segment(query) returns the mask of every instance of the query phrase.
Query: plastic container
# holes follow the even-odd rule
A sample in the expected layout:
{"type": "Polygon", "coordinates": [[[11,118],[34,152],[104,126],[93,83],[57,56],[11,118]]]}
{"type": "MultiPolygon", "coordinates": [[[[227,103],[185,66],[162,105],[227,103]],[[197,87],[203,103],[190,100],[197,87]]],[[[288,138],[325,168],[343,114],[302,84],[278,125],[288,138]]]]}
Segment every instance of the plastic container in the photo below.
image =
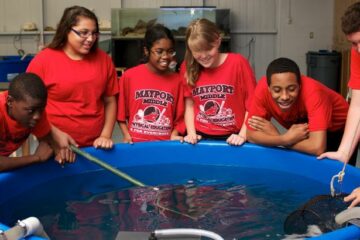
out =
{"type": "Polygon", "coordinates": [[[306,54],[307,64],[307,75],[319,81],[328,87],[338,92],[339,91],[340,81],[341,56],[341,54],[335,51],[319,50],[318,52],[310,51],[306,54]]]}
{"type": "Polygon", "coordinates": [[[20,56],[0,56],[0,82],[9,82],[19,74],[25,72],[27,67],[34,56],[30,55],[22,59],[22,57],[20,56]]]}

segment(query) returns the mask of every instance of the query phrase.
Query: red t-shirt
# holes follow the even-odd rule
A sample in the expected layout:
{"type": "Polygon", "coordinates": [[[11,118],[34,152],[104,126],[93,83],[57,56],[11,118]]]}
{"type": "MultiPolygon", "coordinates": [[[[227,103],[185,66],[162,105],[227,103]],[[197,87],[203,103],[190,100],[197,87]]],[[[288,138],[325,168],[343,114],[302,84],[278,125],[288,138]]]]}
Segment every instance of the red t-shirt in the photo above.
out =
{"type": "MultiPolygon", "coordinates": [[[[201,71],[197,81],[195,87],[186,84],[184,79],[185,91],[184,96],[193,98],[194,104],[194,117],[196,130],[208,135],[218,136],[221,135],[227,135],[239,132],[244,121],[245,114],[248,110],[250,106],[250,102],[256,85],[254,74],[247,60],[239,54],[228,53],[224,63],[215,68],[208,69],[203,68],[201,71]]],[[[185,68],[184,62],[181,67],[181,75],[184,76],[185,68]]]]}
{"type": "MultiPolygon", "coordinates": [[[[261,78],[256,88],[251,108],[249,113],[248,118],[255,115],[269,120],[273,117],[275,119],[284,127],[288,129],[294,124],[308,122],[310,132],[323,130],[334,131],[344,128],[348,109],[348,104],[341,95],[323,85],[319,82],[311,78],[302,75],[300,92],[297,100],[291,108],[287,111],[282,111],[272,98],[266,81],[266,77],[261,78]]],[[[247,122],[247,128],[251,129],[247,122]]]]}
{"type": "Polygon", "coordinates": [[[120,91],[118,109],[118,121],[124,121],[128,120],[128,126],[129,132],[134,142],[158,140],[169,140],[173,129],[183,117],[184,107],[182,84],[179,74],[174,73],[164,76],[151,72],[145,64],[141,64],[126,71],[120,79],[120,91]]]}
{"type": "Polygon", "coordinates": [[[118,83],[115,69],[111,59],[106,53],[99,49],[95,53],[87,54],[83,60],[72,60],[61,50],[55,50],[47,48],[40,52],[30,63],[27,71],[38,74],[44,82],[48,91],[48,100],[46,110],[51,123],[74,138],[77,143],[81,146],[88,146],[92,145],[94,140],[100,135],[103,128],[105,119],[104,108],[104,97],[109,96],[115,96],[118,92],[118,83]]]}
{"type": "Polygon", "coordinates": [[[50,125],[44,112],[43,115],[37,125],[33,128],[26,128],[22,126],[10,117],[7,112],[7,108],[6,99],[8,95],[8,91],[4,91],[6,92],[0,93],[0,127],[1,131],[0,132],[0,156],[7,156],[9,155],[19,148],[22,144],[28,137],[30,133],[34,134],[36,137],[41,138],[47,135],[50,131],[50,125]]]}
{"type": "Polygon", "coordinates": [[[351,50],[351,55],[350,74],[350,78],[348,86],[353,89],[360,89],[360,53],[358,53],[353,47],[351,50]]]}

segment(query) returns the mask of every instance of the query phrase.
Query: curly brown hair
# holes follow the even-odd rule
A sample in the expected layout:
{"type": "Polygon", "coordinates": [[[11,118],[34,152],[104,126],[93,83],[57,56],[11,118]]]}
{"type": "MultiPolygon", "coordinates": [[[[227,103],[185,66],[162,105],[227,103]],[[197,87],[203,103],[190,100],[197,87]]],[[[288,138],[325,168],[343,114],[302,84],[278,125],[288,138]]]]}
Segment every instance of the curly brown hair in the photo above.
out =
{"type": "Polygon", "coordinates": [[[342,31],[347,35],[360,31],[360,2],[356,2],[348,7],[341,19],[342,23],[342,31]]]}

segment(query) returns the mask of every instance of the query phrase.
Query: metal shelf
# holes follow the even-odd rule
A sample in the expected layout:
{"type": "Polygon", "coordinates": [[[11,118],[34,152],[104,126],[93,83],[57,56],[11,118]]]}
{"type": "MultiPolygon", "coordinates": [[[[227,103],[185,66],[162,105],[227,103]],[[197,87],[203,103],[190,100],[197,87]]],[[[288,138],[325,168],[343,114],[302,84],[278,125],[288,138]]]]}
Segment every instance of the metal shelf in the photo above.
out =
{"type": "Polygon", "coordinates": [[[38,31],[22,31],[20,32],[13,31],[9,32],[0,32],[0,36],[7,36],[22,35],[38,35],[41,33],[38,31]]]}

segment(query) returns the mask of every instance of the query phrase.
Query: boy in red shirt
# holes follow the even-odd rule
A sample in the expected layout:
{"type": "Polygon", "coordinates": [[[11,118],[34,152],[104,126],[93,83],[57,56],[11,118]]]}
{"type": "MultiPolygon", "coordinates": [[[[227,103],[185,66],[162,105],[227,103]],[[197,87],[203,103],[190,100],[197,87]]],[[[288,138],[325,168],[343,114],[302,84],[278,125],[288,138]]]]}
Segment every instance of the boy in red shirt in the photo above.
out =
{"type": "Polygon", "coordinates": [[[66,134],[60,133],[50,125],[44,111],[47,99],[47,91],[42,81],[37,75],[30,73],[19,74],[10,84],[9,90],[0,94],[0,171],[5,171],[39,162],[44,162],[52,156],[53,150],[50,146],[50,144],[55,147],[57,153],[59,149],[59,154],[56,159],[60,162],[66,161],[73,162],[75,155],[68,148],[69,144],[75,144],[74,140],[66,134]],[[28,156],[16,157],[7,157],[13,152],[18,149],[31,133],[40,139],[39,144],[34,154],[28,156]],[[56,148],[54,144],[57,144],[56,148]]]}
{"type": "Polygon", "coordinates": [[[247,135],[248,141],[268,146],[282,146],[299,151],[315,155],[322,154],[325,150],[336,149],[339,145],[344,128],[348,109],[348,105],[341,95],[323,85],[319,82],[306,76],[301,76],[299,68],[296,63],[289,59],[285,58],[279,58],[270,63],[268,67],[266,76],[259,81],[255,91],[255,95],[251,106],[247,123],[248,130],[247,135]],[[280,133],[276,127],[269,121],[272,117],[287,129],[284,133],[280,133]]]}

